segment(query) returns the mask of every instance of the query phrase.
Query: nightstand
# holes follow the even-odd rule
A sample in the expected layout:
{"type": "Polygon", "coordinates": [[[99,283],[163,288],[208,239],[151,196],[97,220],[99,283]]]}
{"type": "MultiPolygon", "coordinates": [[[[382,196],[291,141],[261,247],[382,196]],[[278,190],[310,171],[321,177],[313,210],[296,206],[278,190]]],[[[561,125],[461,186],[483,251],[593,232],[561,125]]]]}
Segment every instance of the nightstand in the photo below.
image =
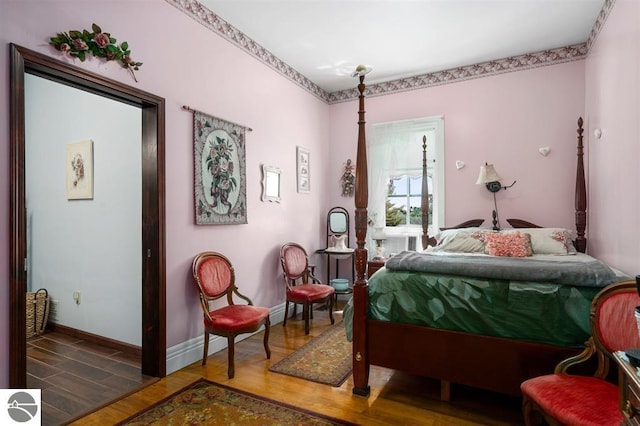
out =
{"type": "Polygon", "coordinates": [[[367,275],[368,279],[378,270],[384,266],[386,262],[386,258],[375,258],[370,261],[368,261],[367,266],[367,275]]]}
{"type": "Polygon", "coordinates": [[[619,407],[625,419],[625,424],[630,425],[640,425],[640,378],[637,369],[628,362],[626,358],[616,351],[614,358],[619,368],[619,407]]]}

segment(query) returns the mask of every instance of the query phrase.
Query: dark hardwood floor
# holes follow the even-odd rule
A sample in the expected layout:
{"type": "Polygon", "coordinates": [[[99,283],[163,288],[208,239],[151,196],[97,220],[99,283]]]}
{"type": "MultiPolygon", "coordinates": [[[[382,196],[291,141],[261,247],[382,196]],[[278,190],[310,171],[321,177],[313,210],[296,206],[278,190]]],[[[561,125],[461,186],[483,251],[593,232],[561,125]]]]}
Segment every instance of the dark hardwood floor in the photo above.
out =
{"type": "Polygon", "coordinates": [[[65,424],[81,416],[100,408],[121,397],[135,391],[157,379],[141,375],[140,358],[112,349],[108,348],[57,332],[48,331],[41,335],[27,340],[27,387],[32,388],[40,388],[42,392],[42,425],[65,424]]]}

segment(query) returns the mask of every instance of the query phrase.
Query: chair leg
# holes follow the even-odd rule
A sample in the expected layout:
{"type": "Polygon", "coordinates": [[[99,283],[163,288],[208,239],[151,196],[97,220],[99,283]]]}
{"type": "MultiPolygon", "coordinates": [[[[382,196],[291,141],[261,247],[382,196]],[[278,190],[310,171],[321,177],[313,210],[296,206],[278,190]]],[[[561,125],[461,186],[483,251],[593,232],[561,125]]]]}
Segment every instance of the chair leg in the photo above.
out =
{"type": "Polygon", "coordinates": [[[332,325],[334,324],[333,309],[334,298],[332,294],[328,299],[329,308],[328,309],[329,313],[330,321],[332,325]]]}
{"type": "MultiPolygon", "coordinates": [[[[286,324],[288,316],[289,306],[290,302],[289,301],[285,301],[285,311],[283,323],[283,327],[287,325],[286,324]]],[[[294,303],[294,307],[295,309],[295,305],[294,303]]]]}
{"type": "Polygon", "coordinates": [[[303,305],[303,313],[304,325],[305,335],[309,334],[310,326],[310,303],[306,301],[303,305]]]}
{"type": "Polygon", "coordinates": [[[228,336],[228,378],[230,379],[234,378],[235,371],[234,364],[234,337],[236,336],[228,336]]]}
{"type": "Polygon", "coordinates": [[[267,359],[270,359],[271,355],[271,352],[268,343],[270,331],[270,319],[271,318],[267,317],[265,323],[265,331],[263,341],[267,359]]]}
{"type": "Polygon", "coordinates": [[[545,424],[548,422],[550,424],[556,424],[550,419],[545,418],[541,413],[541,408],[526,395],[523,398],[523,416],[526,426],[535,426],[545,424]]]}
{"type": "Polygon", "coordinates": [[[206,365],[208,354],[209,338],[209,334],[205,329],[204,336],[204,349],[202,363],[203,366],[206,365]]]}

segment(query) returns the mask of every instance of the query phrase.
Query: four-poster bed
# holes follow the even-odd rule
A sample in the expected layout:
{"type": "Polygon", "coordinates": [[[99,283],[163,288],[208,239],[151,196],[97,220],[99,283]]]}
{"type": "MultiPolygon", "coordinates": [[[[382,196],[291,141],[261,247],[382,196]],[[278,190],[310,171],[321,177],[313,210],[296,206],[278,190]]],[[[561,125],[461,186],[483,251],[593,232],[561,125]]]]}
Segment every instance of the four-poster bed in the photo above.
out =
{"type": "MultiPolygon", "coordinates": [[[[356,239],[355,262],[356,277],[351,312],[353,355],[354,394],[366,396],[370,393],[368,382],[370,364],[441,380],[441,398],[449,399],[450,383],[457,383],[512,395],[520,395],[520,383],[528,378],[551,372],[559,361],[579,353],[581,348],[559,346],[546,343],[533,342],[461,331],[449,330],[388,320],[373,319],[370,314],[370,290],[364,275],[368,251],[364,247],[367,228],[367,213],[368,193],[364,106],[364,72],[356,73],[359,77],[359,109],[356,183],[355,194],[356,239]]],[[[578,252],[584,253],[586,246],[585,230],[586,224],[586,192],[583,163],[582,122],[581,117],[578,121],[578,161],[575,198],[577,239],[573,242],[578,252]]],[[[427,225],[428,219],[426,178],[423,178],[422,237],[422,247],[436,244],[435,238],[428,236],[427,225]]],[[[518,219],[507,219],[512,228],[540,228],[535,224],[518,219]]],[[[463,223],[460,227],[478,227],[482,220],[474,220],[463,223]]],[[[423,139],[423,173],[426,173],[425,143],[423,139]]]]}

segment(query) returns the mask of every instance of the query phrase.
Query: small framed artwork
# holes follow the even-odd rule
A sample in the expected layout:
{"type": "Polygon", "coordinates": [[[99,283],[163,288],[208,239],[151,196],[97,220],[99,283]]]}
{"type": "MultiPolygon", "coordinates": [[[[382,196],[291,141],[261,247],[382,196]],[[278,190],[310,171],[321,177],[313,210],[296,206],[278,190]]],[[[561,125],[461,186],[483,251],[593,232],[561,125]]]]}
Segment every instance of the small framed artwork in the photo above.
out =
{"type": "Polygon", "coordinates": [[[297,192],[302,193],[310,193],[310,151],[297,145],[297,192]]]}
{"type": "Polygon", "coordinates": [[[281,170],[277,167],[262,165],[263,180],[262,181],[263,190],[262,195],[262,201],[276,202],[280,202],[281,198],[280,193],[280,184],[281,170]]]}
{"type": "Polygon", "coordinates": [[[93,199],[93,142],[90,140],[74,143],[70,143],[66,145],[66,176],[65,180],[66,196],[68,200],[87,199],[93,199]]]}

